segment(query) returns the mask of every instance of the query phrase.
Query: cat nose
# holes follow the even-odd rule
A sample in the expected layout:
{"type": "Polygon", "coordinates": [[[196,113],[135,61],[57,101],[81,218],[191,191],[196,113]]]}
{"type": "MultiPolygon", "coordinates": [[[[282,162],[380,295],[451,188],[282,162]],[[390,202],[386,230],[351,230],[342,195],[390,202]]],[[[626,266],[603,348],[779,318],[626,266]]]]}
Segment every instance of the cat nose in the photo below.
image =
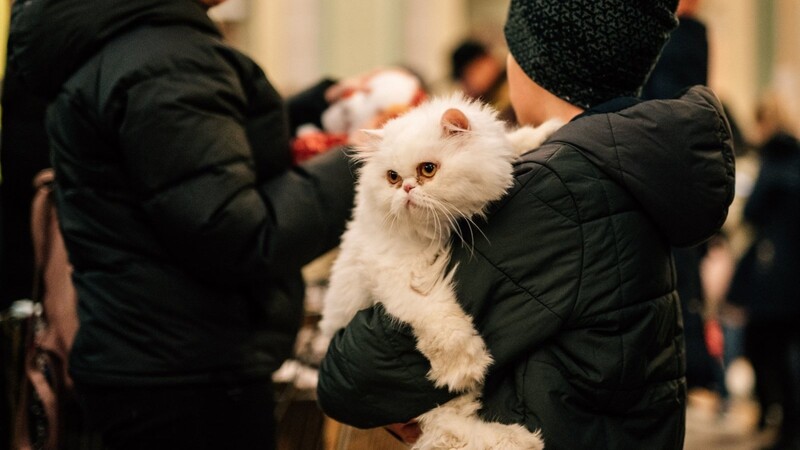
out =
{"type": "Polygon", "coordinates": [[[407,193],[416,186],[413,185],[411,184],[404,184],[403,187],[404,191],[407,193]]]}

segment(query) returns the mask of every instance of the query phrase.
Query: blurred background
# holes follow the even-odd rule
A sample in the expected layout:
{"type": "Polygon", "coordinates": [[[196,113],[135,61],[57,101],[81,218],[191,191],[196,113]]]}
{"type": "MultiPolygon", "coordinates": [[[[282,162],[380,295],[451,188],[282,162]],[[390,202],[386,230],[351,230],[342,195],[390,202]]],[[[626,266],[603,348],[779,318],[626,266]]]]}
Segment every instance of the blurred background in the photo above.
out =
{"type": "MultiPolygon", "coordinates": [[[[382,65],[403,64],[417,71],[434,89],[444,89],[449,81],[451,53],[461,41],[472,38],[485,43],[502,61],[505,47],[502,29],[509,0],[229,0],[212,11],[212,15],[219,21],[230,41],[258,62],[281,91],[289,94],[324,76],[344,77],[382,65]]],[[[709,45],[709,84],[725,102],[736,117],[746,135],[755,134],[755,106],[760,95],[768,88],[778,91],[785,100],[797,127],[800,123],[800,5],[797,0],[703,0],[698,2],[696,16],[707,26],[709,45]]],[[[0,7],[0,76],[4,68],[9,0],[3,0],[0,7]]]]}
{"type": "MultiPolygon", "coordinates": [[[[474,38],[487,44],[502,61],[505,46],[502,29],[509,0],[230,0],[213,11],[215,17],[224,24],[229,39],[260,63],[280,90],[289,94],[325,75],[343,77],[386,64],[403,64],[417,71],[434,90],[446,88],[450,71],[450,54],[465,38],[474,38]]],[[[745,133],[753,133],[755,105],[760,94],[767,88],[776,88],[788,101],[796,119],[800,103],[800,3],[796,0],[702,0],[697,4],[697,16],[707,25],[709,42],[709,84],[727,104],[740,122],[745,133]]]]}

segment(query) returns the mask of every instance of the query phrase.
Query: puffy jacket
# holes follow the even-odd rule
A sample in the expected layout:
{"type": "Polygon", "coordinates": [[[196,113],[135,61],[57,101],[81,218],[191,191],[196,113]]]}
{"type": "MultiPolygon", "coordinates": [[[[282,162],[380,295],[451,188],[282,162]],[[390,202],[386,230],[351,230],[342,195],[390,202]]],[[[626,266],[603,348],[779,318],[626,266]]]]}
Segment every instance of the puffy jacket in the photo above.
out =
{"type": "MultiPolygon", "coordinates": [[[[455,245],[454,259],[458,264],[455,281],[456,295],[477,326],[494,358],[483,392],[483,417],[542,430],[547,449],[614,448],[681,449],[684,441],[686,392],[683,336],[671,246],[693,245],[711,236],[722,225],[733,195],[733,154],[728,123],[717,99],[707,88],[695,87],[678,99],[641,102],[622,98],[581,115],[563,127],[537,150],[524,155],[515,165],[515,184],[479,226],[485,235],[464,246],[455,245]]],[[[416,348],[409,328],[393,321],[379,306],[362,311],[335,337],[322,364],[318,389],[319,404],[333,418],[360,427],[373,427],[408,420],[453,397],[424,378],[430,366],[416,348]]]]}
{"type": "Polygon", "coordinates": [[[56,172],[58,209],[79,299],[80,328],[71,354],[70,371],[78,382],[111,385],[149,385],[182,382],[224,382],[269,376],[289,354],[301,319],[303,289],[300,267],[337,244],[351,207],[353,179],[347,159],[337,150],[300,167],[291,167],[288,126],[283,101],[254,62],[225,44],[197,0],[33,0],[15,3],[10,39],[9,63],[33,90],[52,99],[46,122],[56,172]]]}

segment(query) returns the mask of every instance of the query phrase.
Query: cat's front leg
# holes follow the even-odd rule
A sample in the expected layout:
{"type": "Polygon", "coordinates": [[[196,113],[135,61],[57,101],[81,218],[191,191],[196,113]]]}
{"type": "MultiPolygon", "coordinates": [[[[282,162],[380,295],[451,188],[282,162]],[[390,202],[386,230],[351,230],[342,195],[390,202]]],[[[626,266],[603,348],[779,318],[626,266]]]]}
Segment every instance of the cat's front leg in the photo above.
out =
{"type": "Polygon", "coordinates": [[[322,318],[318,324],[318,333],[312,342],[312,356],[317,360],[321,360],[324,356],[331,339],[338,330],[346,326],[359,310],[366,308],[372,304],[368,279],[367,264],[359,257],[357,249],[343,246],[332,268],[328,287],[323,300],[322,318]]]}
{"type": "Polygon", "coordinates": [[[446,311],[437,321],[432,314],[428,320],[418,321],[412,324],[416,334],[419,350],[429,358],[431,366],[428,377],[438,387],[445,387],[454,392],[460,392],[478,389],[483,383],[488,368],[493,361],[482,338],[473,327],[469,316],[460,311],[446,311]]]}
{"type": "Polygon", "coordinates": [[[452,273],[435,283],[426,293],[422,293],[406,284],[398,282],[397,277],[384,277],[388,282],[378,290],[386,294],[381,300],[389,314],[410,325],[414,332],[419,350],[430,360],[431,368],[428,377],[439,387],[445,387],[454,392],[476,389],[482,384],[486,371],[492,360],[481,337],[475,329],[470,318],[458,304],[451,285],[452,277],[452,273]]]}

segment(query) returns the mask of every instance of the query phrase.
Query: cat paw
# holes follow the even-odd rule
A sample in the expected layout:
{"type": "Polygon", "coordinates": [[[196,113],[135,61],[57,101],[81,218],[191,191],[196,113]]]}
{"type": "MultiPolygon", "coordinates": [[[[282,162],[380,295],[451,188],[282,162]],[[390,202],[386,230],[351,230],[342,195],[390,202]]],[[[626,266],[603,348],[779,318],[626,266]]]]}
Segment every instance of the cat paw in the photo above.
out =
{"type": "Polygon", "coordinates": [[[473,390],[482,385],[487,370],[492,361],[483,341],[479,335],[474,334],[465,339],[455,339],[439,349],[441,350],[428,355],[431,364],[431,368],[427,376],[438,387],[446,387],[452,392],[459,392],[473,390]]]}
{"type": "Polygon", "coordinates": [[[413,450],[442,450],[446,449],[485,450],[544,450],[544,443],[539,432],[533,433],[520,424],[504,424],[496,422],[485,422],[479,419],[474,413],[468,414],[462,414],[454,409],[452,405],[446,406],[438,411],[434,410],[421,416],[422,433],[413,450]]]}
{"type": "Polygon", "coordinates": [[[469,450],[478,448],[470,445],[470,433],[464,430],[448,429],[443,429],[439,430],[427,430],[423,432],[420,438],[410,450],[469,450]]]}
{"type": "Polygon", "coordinates": [[[324,333],[319,333],[311,339],[309,347],[309,353],[307,357],[308,361],[313,364],[319,365],[326,355],[332,336],[324,333]]]}

